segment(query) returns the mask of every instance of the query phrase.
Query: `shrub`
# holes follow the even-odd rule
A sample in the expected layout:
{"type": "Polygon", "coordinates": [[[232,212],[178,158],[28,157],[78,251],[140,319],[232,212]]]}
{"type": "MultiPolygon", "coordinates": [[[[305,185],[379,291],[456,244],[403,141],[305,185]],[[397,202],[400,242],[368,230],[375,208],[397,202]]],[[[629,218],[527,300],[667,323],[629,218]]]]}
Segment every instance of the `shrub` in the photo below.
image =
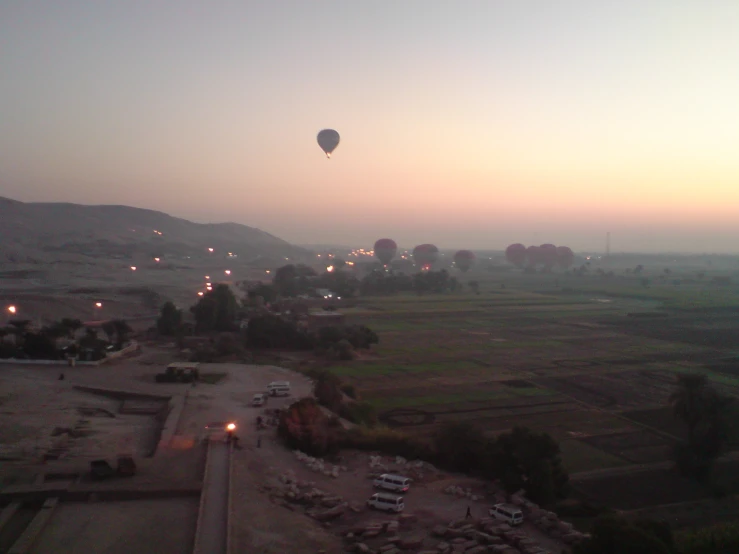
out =
{"type": "Polygon", "coordinates": [[[375,409],[371,404],[364,402],[353,402],[342,404],[339,410],[339,415],[345,419],[353,423],[371,428],[377,425],[377,415],[375,409]]]}
{"type": "Polygon", "coordinates": [[[386,454],[400,456],[409,459],[421,459],[428,460],[433,459],[433,451],[430,445],[399,431],[383,427],[378,427],[371,429],[359,427],[342,434],[339,444],[342,448],[382,452],[386,454]]]}
{"type": "Polygon", "coordinates": [[[352,399],[356,400],[360,399],[356,388],[352,385],[346,384],[342,384],[340,389],[345,395],[352,399]]]}
{"type": "Polygon", "coordinates": [[[314,456],[322,456],[336,449],[337,442],[336,431],[330,421],[313,398],[304,398],[292,404],[281,415],[278,427],[278,434],[290,448],[297,449],[314,456]]]}

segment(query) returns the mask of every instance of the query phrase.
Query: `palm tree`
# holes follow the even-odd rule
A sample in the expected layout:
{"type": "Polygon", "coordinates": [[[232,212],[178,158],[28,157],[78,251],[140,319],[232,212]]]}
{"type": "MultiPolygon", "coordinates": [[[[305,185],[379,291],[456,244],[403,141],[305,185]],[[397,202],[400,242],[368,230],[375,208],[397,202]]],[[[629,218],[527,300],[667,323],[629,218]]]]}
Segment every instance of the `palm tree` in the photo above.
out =
{"type": "Polygon", "coordinates": [[[669,402],[673,409],[674,415],[688,426],[688,444],[695,444],[696,432],[699,426],[714,415],[717,409],[718,396],[708,383],[707,377],[702,374],[682,374],[677,376],[677,382],[678,388],[669,396],[669,402]]]}

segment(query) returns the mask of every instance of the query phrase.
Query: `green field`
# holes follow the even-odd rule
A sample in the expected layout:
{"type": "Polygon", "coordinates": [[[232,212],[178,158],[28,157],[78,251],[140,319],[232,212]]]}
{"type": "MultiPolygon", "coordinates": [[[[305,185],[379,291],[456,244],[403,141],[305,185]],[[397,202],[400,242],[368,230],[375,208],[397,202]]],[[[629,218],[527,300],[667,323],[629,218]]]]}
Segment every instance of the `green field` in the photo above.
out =
{"type": "Polygon", "coordinates": [[[665,424],[650,426],[649,410],[663,410],[678,373],[701,371],[726,392],[739,392],[739,377],[704,367],[709,361],[730,354],[729,341],[717,345],[716,325],[729,337],[735,325],[730,314],[720,317],[706,310],[739,305],[739,289],[705,283],[677,286],[669,282],[642,287],[636,277],[612,280],[507,272],[495,275],[474,275],[480,283],[480,294],[467,293],[363,297],[345,311],[349,322],[367,325],[378,333],[381,342],[355,361],[325,364],[337,375],[360,390],[363,398],[406,432],[428,434],[445,421],[477,421],[487,431],[496,433],[519,424],[548,432],[560,441],[565,465],[573,472],[624,466],[636,460],[659,461],[672,437],[665,424]],[[636,314],[659,312],[661,316],[653,319],[632,317],[636,314]]]}

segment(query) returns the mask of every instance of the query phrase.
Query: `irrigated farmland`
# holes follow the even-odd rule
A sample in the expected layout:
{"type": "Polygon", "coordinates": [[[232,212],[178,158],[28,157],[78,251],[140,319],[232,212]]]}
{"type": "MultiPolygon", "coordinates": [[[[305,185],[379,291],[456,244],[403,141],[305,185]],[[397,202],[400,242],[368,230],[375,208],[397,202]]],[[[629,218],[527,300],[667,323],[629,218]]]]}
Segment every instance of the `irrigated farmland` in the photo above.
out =
{"type": "Polygon", "coordinates": [[[737,304],[735,292],[694,287],[678,290],[668,286],[639,289],[633,284],[607,284],[585,288],[573,277],[559,277],[553,287],[554,276],[510,275],[482,285],[481,294],[463,294],[364,298],[346,313],[351,321],[368,325],[380,335],[380,345],[369,355],[348,363],[336,362],[330,369],[362,392],[363,398],[373,404],[386,425],[426,436],[444,422],[468,420],[478,423],[490,433],[499,433],[519,424],[547,432],[559,441],[567,468],[574,474],[641,464],[663,464],[670,461],[673,446],[685,433],[666,407],[678,373],[704,371],[723,393],[739,394],[739,365],[728,360],[732,338],[739,338],[739,328],[734,311],[717,311],[715,305],[737,304]]]}

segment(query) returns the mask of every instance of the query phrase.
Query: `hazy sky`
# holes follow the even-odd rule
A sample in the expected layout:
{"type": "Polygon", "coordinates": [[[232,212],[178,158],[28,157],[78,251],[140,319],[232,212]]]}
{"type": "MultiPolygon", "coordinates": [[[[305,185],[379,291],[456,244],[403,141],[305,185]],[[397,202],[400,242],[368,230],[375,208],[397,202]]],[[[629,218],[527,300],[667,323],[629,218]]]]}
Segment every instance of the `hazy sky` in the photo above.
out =
{"type": "Polygon", "coordinates": [[[738,251],[739,221],[739,1],[735,0],[507,0],[264,0],[258,1],[114,0],[0,0],[0,194],[21,200],[127,204],[161,210],[199,221],[234,221],[254,225],[291,241],[369,244],[386,235],[405,245],[431,241],[442,247],[497,248],[512,242],[569,244],[575,249],[604,248],[606,231],[611,231],[613,250],[738,251]],[[325,127],[337,128],[343,140],[329,161],[315,143],[316,132],[325,127]]]}

